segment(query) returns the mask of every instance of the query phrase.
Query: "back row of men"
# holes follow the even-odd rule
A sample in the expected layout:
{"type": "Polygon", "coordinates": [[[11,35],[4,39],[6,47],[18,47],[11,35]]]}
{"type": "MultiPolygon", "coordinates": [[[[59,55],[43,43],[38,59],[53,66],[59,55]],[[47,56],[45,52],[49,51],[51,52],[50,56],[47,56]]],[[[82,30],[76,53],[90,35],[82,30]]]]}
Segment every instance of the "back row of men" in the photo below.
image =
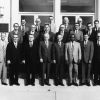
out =
{"type": "Polygon", "coordinates": [[[40,82],[41,87],[45,84],[49,86],[50,86],[49,80],[50,78],[50,74],[51,68],[54,73],[54,83],[57,87],[59,85],[64,86],[63,81],[62,81],[64,76],[66,76],[67,84],[69,86],[74,85],[76,86],[81,85],[85,85],[90,86],[90,79],[92,79],[93,85],[100,85],[100,67],[99,69],[100,63],[100,55],[99,51],[100,47],[100,34],[99,21],[97,20],[94,21],[94,27],[92,27],[92,23],[88,23],[87,26],[82,25],[82,19],[80,18],[76,24],[75,22],[75,26],[73,29],[71,25],[69,25],[69,21],[67,17],[64,18],[64,20],[65,24],[61,24],[58,32],[56,34],[55,31],[55,25],[53,22],[53,18],[51,15],[50,20],[51,18],[51,22],[50,24],[46,23],[44,27],[40,26],[41,21],[38,17],[36,20],[36,25],[32,24],[30,30],[29,29],[29,28],[25,26],[26,22],[23,18],[22,23],[23,24],[19,27],[18,22],[13,25],[14,26],[14,30],[10,32],[9,31],[8,40],[8,44],[5,40],[5,33],[1,33],[0,50],[0,75],[2,76],[1,81],[2,85],[7,85],[7,71],[9,71],[9,83],[11,86],[15,84],[16,85],[20,85],[18,82],[18,76],[22,65],[24,65],[25,71],[26,80],[25,81],[25,85],[35,85],[35,81],[36,71],[41,79],[40,82]],[[6,70],[8,66],[9,70],[6,70]],[[1,75],[1,74],[3,70],[3,75],[1,75]],[[79,85],[78,82],[78,78],[79,80],[79,85]]]}

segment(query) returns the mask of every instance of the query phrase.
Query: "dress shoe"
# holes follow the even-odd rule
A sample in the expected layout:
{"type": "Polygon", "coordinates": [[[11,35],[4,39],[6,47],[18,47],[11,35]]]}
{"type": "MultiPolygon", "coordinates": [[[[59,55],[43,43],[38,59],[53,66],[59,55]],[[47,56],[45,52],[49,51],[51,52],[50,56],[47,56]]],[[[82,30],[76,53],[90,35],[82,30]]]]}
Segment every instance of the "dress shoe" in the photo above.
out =
{"type": "Polygon", "coordinates": [[[78,86],[78,85],[75,81],[73,84],[74,86],[78,86]]]}
{"type": "Polygon", "coordinates": [[[54,83],[55,86],[58,86],[58,82],[56,80],[54,83]]]}
{"type": "Polygon", "coordinates": [[[44,82],[41,82],[40,85],[43,86],[44,86],[44,82]]]}
{"type": "Polygon", "coordinates": [[[81,83],[79,84],[80,86],[87,85],[85,83],[81,83]]]}
{"type": "Polygon", "coordinates": [[[12,86],[15,84],[11,83],[8,85],[12,86]]]}
{"type": "Polygon", "coordinates": [[[16,81],[15,85],[19,86],[21,85],[17,82],[16,81]]]}
{"type": "Polygon", "coordinates": [[[30,84],[33,86],[35,86],[35,84],[33,83],[30,84]]]}
{"type": "Polygon", "coordinates": [[[71,83],[66,84],[69,86],[70,86],[73,84],[71,83]]]}
{"type": "Polygon", "coordinates": [[[63,82],[59,82],[59,85],[64,86],[63,82]]]}
{"type": "Polygon", "coordinates": [[[2,83],[2,85],[9,85],[6,83],[2,83]]]}
{"type": "Polygon", "coordinates": [[[27,86],[31,84],[27,83],[24,85],[27,86]]]}
{"type": "Polygon", "coordinates": [[[39,85],[44,86],[44,84],[41,84],[39,85]]]}
{"type": "Polygon", "coordinates": [[[51,86],[49,82],[45,82],[46,85],[51,86]]]}
{"type": "Polygon", "coordinates": [[[89,81],[88,83],[87,81],[86,85],[89,86],[91,86],[89,81]]]}

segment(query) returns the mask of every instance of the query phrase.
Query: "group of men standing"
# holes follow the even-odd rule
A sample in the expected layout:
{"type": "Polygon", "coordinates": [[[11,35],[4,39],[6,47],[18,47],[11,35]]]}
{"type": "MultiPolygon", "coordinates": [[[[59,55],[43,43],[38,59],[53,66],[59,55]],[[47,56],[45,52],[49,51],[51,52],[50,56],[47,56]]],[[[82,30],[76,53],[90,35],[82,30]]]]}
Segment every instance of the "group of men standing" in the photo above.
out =
{"type": "Polygon", "coordinates": [[[63,82],[63,78],[65,78],[68,86],[74,85],[76,86],[81,85],[85,85],[90,86],[90,80],[92,80],[94,86],[95,85],[100,85],[100,67],[99,69],[100,63],[100,55],[99,51],[100,47],[100,34],[99,21],[97,20],[94,21],[94,27],[92,27],[92,23],[88,23],[86,28],[86,26],[82,24],[82,20],[83,19],[79,18],[77,23],[73,26],[69,24],[69,20],[67,16],[64,19],[64,24],[61,24],[57,33],[55,31],[55,25],[53,20],[54,20],[52,16],[50,16],[50,23],[45,23],[44,27],[40,25],[41,21],[38,17],[36,20],[36,24],[31,25],[31,27],[26,27],[26,23],[25,19],[22,19],[21,25],[20,27],[18,23],[14,23],[13,27],[15,27],[13,31],[9,32],[8,37],[8,42],[4,40],[6,35],[5,33],[1,33],[0,47],[0,56],[1,54],[0,63],[0,68],[1,82],[3,85],[7,85],[7,67],[9,68],[8,72],[9,82],[10,86],[14,85],[14,84],[19,86],[20,85],[18,81],[19,74],[21,71],[21,67],[23,71],[25,69],[24,74],[25,72],[25,85],[35,85],[35,80],[36,76],[38,76],[40,80],[40,85],[44,87],[45,84],[49,86],[51,85],[49,81],[49,79],[53,76],[54,82],[54,83],[57,87],[59,85],[64,86],[63,82]],[[55,75],[51,75],[51,71],[55,75]],[[1,75],[2,71],[4,73],[1,75]]]}

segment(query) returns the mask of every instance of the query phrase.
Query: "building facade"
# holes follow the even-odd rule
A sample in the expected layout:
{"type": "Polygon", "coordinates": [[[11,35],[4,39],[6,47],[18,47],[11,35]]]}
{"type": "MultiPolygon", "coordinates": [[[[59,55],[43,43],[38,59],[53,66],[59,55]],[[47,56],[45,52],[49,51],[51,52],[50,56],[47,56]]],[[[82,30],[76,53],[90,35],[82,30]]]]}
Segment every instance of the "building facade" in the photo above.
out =
{"type": "Polygon", "coordinates": [[[100,0],[0,0],[0,24],[4,24],[8,29],[7,31],[9,32],[10,31],[13,29],[13,24],[18,22],[19,24],[21,23],[21,19],[26,19],[27,23],[29,26],[33,23],[35,23],[35,19],[39,17],[40,18],[42,22],[41,24],[44,25],[44,23],[48,21],[48,17],[50,16],[54,16],[55,20],[56,28],[57,31],[58,29],[60,24],[63,23],[63,19],[66,15],[69,19],[71,24],[74,24],[80,16],[81,17],[82,17],[84,24],[87,24],[87,22],[92,22],[92,24],[94,20],[97,19],[100,21],[100,0]]]}

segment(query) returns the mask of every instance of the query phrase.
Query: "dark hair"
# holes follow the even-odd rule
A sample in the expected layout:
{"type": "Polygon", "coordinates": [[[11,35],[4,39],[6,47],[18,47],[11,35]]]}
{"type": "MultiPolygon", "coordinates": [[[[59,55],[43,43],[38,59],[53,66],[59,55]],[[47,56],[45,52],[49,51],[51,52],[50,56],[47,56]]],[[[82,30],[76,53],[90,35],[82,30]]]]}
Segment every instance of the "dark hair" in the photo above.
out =
{"type": "Polygon", "coordinates": [[[78,24],[79,25],[78,21],[77,23],[76,21],[75,25],[78,24]]]}
{"type": "Polygon", "coordinates": [[[87,32],[82,36],[88,35],[89,36],[87,32]]]}
{"type": "Polygon", "coordinates": [[[99,23],[99,20],[95,20],[94,23],[97,22],[99,23]]]}
{"type": "Polygon", "coordinates": [[[19,27],[19,24],[17,23],[14,23],[13,26],[14,28],[15,24],[17,24],[19,27]]]}
{"type": "Polygon", "coordinates": [[[92,26],[92,22],[88,22],[87,25],[91,24],[92,26]]]}

